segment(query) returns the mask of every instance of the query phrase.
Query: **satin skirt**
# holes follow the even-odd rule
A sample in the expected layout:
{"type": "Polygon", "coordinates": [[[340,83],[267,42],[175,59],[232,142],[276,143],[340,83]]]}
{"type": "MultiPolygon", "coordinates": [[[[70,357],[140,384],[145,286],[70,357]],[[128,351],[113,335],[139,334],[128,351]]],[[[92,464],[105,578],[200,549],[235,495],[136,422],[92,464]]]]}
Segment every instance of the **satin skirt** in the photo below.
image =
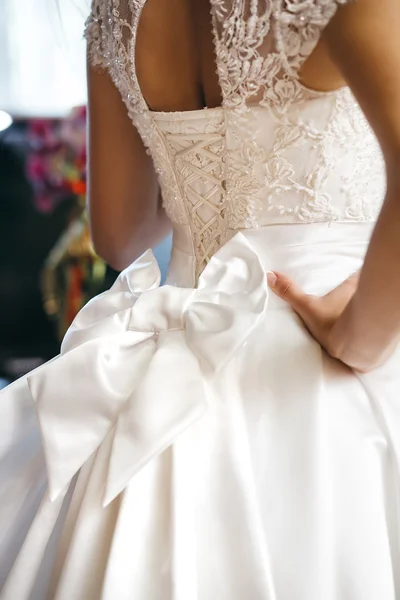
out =
{"type": "Polygon", "coordinates": [[[195,289],[192,285],[194,260],[176,243],[167,285],[159,288],[159,271],[150,251],[124,272],[110,291],[95,299],[81,312],[65,338],[60,356],[3,390],[0,395],[0,599],[11,600],[400,600],[400,350],[382,367],[369,374],[358,375],[325,353],[290,308],[267,290],[265,271],[273,268],[291,275],[309,293],[324,294],[362,266],[372,226],[361,224],[275,226],[237,234],[212,258],[195,289]]]}

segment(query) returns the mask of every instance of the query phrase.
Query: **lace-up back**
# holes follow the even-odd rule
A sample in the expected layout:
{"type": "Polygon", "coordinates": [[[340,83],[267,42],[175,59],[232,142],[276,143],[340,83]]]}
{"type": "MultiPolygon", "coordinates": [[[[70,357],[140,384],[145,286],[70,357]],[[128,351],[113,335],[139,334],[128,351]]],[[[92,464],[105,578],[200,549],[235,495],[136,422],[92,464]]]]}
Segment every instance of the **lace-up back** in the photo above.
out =
{"type": "Polygon", "coordinates": [[[349,89],[344,88],[336,92],[318,93],[304,87],[299,80],[299,70],[316,46],[323,30],[344,0],[211,0],[217,69],[223,100],[222,108],[186,112],[160,113],[150,111],[141,92],[135,69],[135,42],[141,14],[147,0],[94,0],[86,31],[92,64],[109,72],[123,99],[134,124],[138,129],[155,163],[167,213],[186,241],[186,250],[194,256],[196,280],[211,257],[236,231],[275,224],[344,221],[373,221],[379,211],[385,191],[385,173],[382,157],[376,140],[349,89]]]}

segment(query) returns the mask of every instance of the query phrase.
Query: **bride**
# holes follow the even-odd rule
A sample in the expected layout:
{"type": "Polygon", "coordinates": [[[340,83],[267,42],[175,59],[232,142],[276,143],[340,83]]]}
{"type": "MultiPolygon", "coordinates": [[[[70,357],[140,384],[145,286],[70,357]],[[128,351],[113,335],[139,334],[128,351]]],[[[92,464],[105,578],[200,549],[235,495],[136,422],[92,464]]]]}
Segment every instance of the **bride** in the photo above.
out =
{"type": "Polygon", "coordinates": [[[400,279],[396,273],[400,260],[400,4],[393,0],[94,0],[86,31],[88,43],[90,220],[95,249],[115,268],[124,270],[111,290],[91,301],[80,313],[64,339],[60,356],[3,390],[0,400],[0,575],[3,600],[400,600],[400,279]],[[160,287],[160,272],[150,249],[173,227],[174,242],[167,286],[160,287]]]}

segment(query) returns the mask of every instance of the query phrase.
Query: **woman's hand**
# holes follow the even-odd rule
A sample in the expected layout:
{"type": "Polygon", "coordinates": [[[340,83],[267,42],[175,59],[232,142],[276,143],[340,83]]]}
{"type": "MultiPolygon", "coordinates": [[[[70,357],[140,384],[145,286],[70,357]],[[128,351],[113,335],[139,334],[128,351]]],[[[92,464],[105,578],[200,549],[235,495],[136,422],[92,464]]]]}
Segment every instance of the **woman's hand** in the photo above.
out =
{"type": "Polygon", "coordinates": [[[344,362],[351,368],[362,371],[367,371],[377,366],[354,351],[350,351],[350,341],[349,334],[352,328],[347,326],[349,307],[358,286],[360,272],[355,273],[332,291],[322,297],[306,294],[290,277],[276,272],[268,272],[267,277],[269,286],[275,294],[287,302],[301,318],[312,335],[330,355],[344,362]]]}

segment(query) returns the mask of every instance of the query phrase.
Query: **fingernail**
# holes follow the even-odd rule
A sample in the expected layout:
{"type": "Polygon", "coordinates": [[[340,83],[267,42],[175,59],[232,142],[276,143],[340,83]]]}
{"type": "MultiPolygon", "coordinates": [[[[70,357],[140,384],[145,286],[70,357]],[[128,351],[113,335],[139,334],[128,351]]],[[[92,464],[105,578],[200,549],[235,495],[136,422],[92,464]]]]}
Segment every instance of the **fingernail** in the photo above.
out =
{"type": "Polygon", "coordinates": [[[268,271],[267,274],[267,281],[269,286],[273,288],[276,284],[277,280],[277,277],[275,273],[271,271],[268,271]]]}

